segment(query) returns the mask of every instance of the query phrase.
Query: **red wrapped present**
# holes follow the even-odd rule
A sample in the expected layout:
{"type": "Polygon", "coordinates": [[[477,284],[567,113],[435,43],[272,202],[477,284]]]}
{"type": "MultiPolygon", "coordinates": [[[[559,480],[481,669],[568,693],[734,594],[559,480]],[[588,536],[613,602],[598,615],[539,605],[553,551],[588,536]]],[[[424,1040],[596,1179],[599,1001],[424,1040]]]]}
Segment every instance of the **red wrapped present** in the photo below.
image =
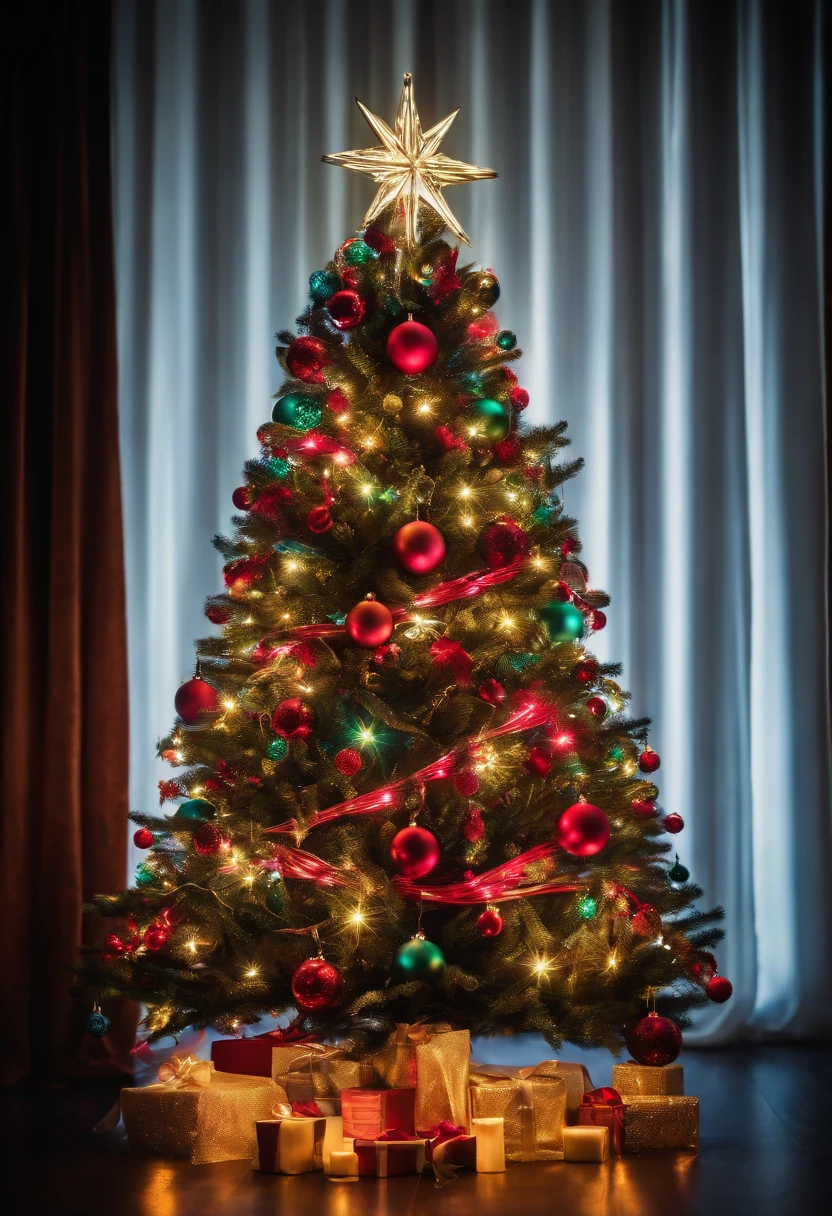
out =
{"type": "Polygon", "coordinates": [[[392,1128],[401,1129],[411,1136],[415,1136],[415,1089],[394,1089],[384,1090],[362,1089],[342,1089],[341,1094],[344,1137],[374,1141],[392,1128]]]}
{"type": "Polygon", "coordinates": [[[308,1058],[313,1042],[312,1036],[303,1036],[286,1028],[255,1037],[217,1040],[211,1044],[211,1058],[217,1072],[224,1072],[276,1078],[279,1073],[288,1071],[293,1061],[308,1058]]]}
{"type": "Polygon", "coordinates": [[[476,1135],[461,1134],[455,1137],[441,1141],[432,1147],[430,1160],[437,1170],[442,1171],[442,1167],[451,1167],[476,1169],[476,1135]]]}
{"type": "Polygon", "coordinates": [[[382,1177],[410,1174],[420,1174],[425,1164],[426,1156],[426,1140],[415,1137],[405,1129],[394,1128],[373,1139],[355,1139],[354,1150],[358,1158],[358,1168],[359,1176],[382,1177]]]}
{"type": "Polygon", "coordinates": [[[609,1131],[609,1150],[611,1155],[621,1155],[625,1150],[625,1117],[626,1107],[618,1091],[609,1087],[601,1087],[584,1094],[582,1102],[578,1110],[578,1125],[590,1125],[607,1127],[609,1131]]]}
{"type": "Polygon", "coordinates": [[[461,1125],[457,1125],[445,1119],[428,1129],[417,1131],[417,1135],[426,1140],[426,1158],[428,1162],[432,1161],[435,1150],[442,1144],[465,1135],[465,1128],[461,1125]]]}

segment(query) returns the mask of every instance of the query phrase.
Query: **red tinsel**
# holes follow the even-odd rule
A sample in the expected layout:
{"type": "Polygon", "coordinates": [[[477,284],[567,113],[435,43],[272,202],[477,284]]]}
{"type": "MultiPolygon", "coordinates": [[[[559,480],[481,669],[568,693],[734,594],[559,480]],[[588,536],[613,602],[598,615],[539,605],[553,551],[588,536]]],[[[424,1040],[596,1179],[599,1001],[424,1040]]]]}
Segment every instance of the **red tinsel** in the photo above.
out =
{"type": "Polygon", "coordinates": [[[435,427],[435,434],[438,441],[444,452],[449,452],[453,450],[458,450],[463,451],[467,450],[467,446],[464,440],[460,436],[456,435],[445,424],[441,424],[435,427]]]}
{"type": "Polygon", "coordinates": [[[173,780],[160,780],[158,784],[159,794],[159,802],[161,806],[166,801],[173,800],[182,796],[182,792],[177,781],[173,780]]]}
{"type": "Polygon", "coordinates": [[[293,495],[291,490],[284,486],[278,485],[270,485],[260,493],[250,508],[251,512],[270,522],[276,522],[280,517],[281,508],[292,501],[293,495]]]}
{"type": "Polygon", "coordinates": [[[453,290],[458,290],[461,286],[461,282],[456,273],[458,250],[454,248],[445,259],[435,268],[432,279],[427,288],[427,293],[433,304],[438,304],[444,301],[453,290]]]}

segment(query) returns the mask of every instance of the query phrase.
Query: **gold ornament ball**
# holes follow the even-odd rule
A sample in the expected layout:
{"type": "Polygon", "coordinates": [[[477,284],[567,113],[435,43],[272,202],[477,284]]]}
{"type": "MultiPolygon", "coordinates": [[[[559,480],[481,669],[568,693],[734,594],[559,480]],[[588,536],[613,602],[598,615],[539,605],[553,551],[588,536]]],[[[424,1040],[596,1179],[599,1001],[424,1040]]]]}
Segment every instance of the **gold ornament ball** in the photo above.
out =
{"type": "Polygon", "coordinates": [[[402,411],[403,406],[403,402],[401,398],[394,394],[387,394],[383,400],[382,407],[385,412],[391,415],[395,415],[402,411]]]}

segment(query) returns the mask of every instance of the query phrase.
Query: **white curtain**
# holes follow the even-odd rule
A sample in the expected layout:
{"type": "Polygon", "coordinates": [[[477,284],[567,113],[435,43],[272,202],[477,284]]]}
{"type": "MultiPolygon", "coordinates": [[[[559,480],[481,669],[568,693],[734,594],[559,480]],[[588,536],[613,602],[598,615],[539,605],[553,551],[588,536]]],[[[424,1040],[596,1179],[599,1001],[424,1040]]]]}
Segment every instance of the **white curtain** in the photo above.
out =
{"type": "Polygon", "coordinates": [[[114,71],[119,328],[132,691],[132,804],[150,808],[156,797],[155,741],[172,721],[174,690],[191,669],[194,637],[205,631],[202,600],[219,586],[220,566],[209,538],[229,525],[230,497],[280,378],[272,338],[304,308],[308,277],[360,223],[372,185],[320,162],[321,154],[372,142],[351,97],[392,118],[404,69],[414,72],[417,102],[428,124],[463,105],[444,150],[500,171],[499,181],[457,189],[450,200],[472,238],[474,257],[502,280],[499,316],[527,351],[520,368],[534,419],[566,418],[587,470],[567,491],[567,507],[579,517],[593,581],[614,598],[599,652],[623,661],[635,712],[653,716],[664,806],[684,815],[680,857],[728,916],[720,967],[736,985],[732,1002],[705,1012],[691,1041],[722,1041],[742,1034],[810,1036],[830,1031],[830,868],[827,557],[823,336],[824,38],[822,2],[455,0],[323,0],[319,3],[118,0],[114,71]]]}

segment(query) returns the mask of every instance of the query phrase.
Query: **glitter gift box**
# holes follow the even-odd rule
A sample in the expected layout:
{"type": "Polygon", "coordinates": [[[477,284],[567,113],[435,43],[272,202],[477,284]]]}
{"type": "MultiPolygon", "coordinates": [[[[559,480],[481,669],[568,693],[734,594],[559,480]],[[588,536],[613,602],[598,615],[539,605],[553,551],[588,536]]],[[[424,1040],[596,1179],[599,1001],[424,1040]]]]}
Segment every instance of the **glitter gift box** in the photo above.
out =
{"type": "Polygon", "coordinates": [[[140,1088],[124,1088],[121,1092],[121,1113],[131,1148],[189,1159],[194,1164],[252,1158],[257,1152],[255,1121],[268,1117],[275,1102],[283,1099],[283,1092],[268,1078],[215,1073],[213,1064],[190,1057],[174,1057],[159,1070],[160,1083],[140,1088]]]}
{"type": "Polygon", "coordinates": [[[284,1042],[278,1034],[245,1039],[217,1040],[212,1045],[212,1058],[217,1071],[269,1077],[284,1090],[290,1102],[305,1102],[316,1098],[337,1099],[342,1088],[365,1088],[373,1085],[377,1079],[371,1060],[352,1061],[346,1058],[344,1048],[307,1041],[284,1042]]]}
{"type": "Polygon", "coordinates": [[[375,1140],[389,1130],[396,1129],[411,1135],[415,1135],[415,1090],[402,1088],[385,1090],[352,1088],[341,1090],[343,1133],[345,1138],[359,1138],[367,1140],[375,1140]]]}
{"type": "Polygon", "coordinates": [[[627,1106],[625,1121],[626,1131],[625,1151],[629,1153],[659,1149],[699,1150],[699,1105],[697,1097],[681,1096],[665,1096],[649,1097],[624,1095],[627,1106]]]}
{"type": "Polygon", "coordinates": [[[644,1096],[684,1096],[684,1073],[682,1064],[676,1063],[663,1066],[651,1066],[628,1062],[613,1064],[612,1087],[623,1095],[644,1096]]]}
{"type": "Polygon", "coordinates": [[[398,1024],[387,1045],[376,1054],[373,1060],[378,1075],[389,1087],[416,1088],[416,1126],[427,1128],[446,1121],[468,1127],[468,1079],[470,1059],[470,1037],[468,1031],[453,1031],[448,1024],[398,1024]]]}
{"type": "Polygon", "coordinates": [[[566,1119],[567,1097],[567,1082],[556,1061],[545,1061],[533,1068],[512,1068],[476,1065],[470,1075],[469,1095],[472,1118],[502,1117],[504,1121],[505,1155],[511,1161],[558,1160],[563,1158],[563,1129],[566,1119]]]}

